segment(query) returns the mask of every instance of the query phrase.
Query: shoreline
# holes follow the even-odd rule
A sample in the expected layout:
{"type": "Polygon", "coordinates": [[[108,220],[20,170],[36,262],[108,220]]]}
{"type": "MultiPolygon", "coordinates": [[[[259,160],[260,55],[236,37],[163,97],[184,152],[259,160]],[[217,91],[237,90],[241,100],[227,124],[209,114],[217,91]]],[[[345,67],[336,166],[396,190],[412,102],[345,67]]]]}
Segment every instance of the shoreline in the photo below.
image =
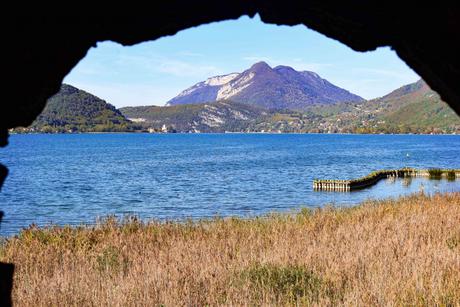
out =
{"type": "MultiPolygon", "coordinates": [[[[247,221],[270,218],[275,216],[282,217],[290,217],[298,215],[305,211],[309,212],[326,210],[341,211],[355,210],[367,203],[397,202],[403,199],[415,197],[422,197],[431,198],[435,196],[444,196],[457,193],[460,197],[460,191],[451,191],[428,193],[424,191],[419,191],[409,194],[395,196],[388,196],[384,198],[370,198],[359,202],[342,204],[328,203],[316,206],[299,205],[294,207],[279,211],[270,211],[259,214],[235,215],[220,215],[218,214],[200,217],[187,216],[174,218],[161,218],[151,217],[143,218],[136,214],[119,214],[97,215],[94,217],[94,221],[75,223],[59,223],[51,221],[40,225],[33,223],[23,227],[19,231],[5,235],[0,235],[0,249],[2,241],[13,239],[20,235],[22,231],[33,229],[39,231],[43,231],[65,229],[93,229],[105,221],[110,220],[119,223],[123,223],[130,220],[135,220],[143,224],[154,223],[160,225],[172,224],[179,225],[194,225],[204,223],[212,223],[218,221],[232,220],[236,219],[238,220],[247,221]]],[[[331,192],[325,190],[322,192],[331,192]]]]}
{"type": "Polygon", "coordinates": [[[431,135],[442,136],[446,135],[449,136],[456,135],[460,135],[456,133],[441,133],[437,134],[433,133],[320,133],[308,132],[304,133],[300,132],[283,132],[279,133],[275,132],[208,132],[190,133],[186,132],[164,133],[137,132],[136,132],[135,131],[131,132],[79,132],[71,133],[65,132],[49,133],[37,132],[15,133],[9,133],[9,135],[71,135],[94,134],[140,134],[163,135],[225,135],[237,134],[260,135],[422,135],[427,136],[431,135]]]}

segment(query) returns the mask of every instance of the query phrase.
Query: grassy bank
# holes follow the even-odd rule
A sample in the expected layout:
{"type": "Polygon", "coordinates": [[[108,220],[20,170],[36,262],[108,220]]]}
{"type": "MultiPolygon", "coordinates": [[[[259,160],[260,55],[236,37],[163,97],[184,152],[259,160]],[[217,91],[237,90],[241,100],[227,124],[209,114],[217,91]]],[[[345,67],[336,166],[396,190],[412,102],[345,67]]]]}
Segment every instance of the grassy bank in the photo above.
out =
{"type": "Polygon", "coordinates": [[[111,218],[93,228],[72,228],[26,229],[16,238],[10,239],[0,250],[0,261],[14,262],[17,266],[13,297],[17,306],[64,305],[164,305],[168,306],[187,305],[299,304],[312,305],[460,305],[460,193],[432,196],[416,195],[396,200],[366,202],[354,208],[342,209],[303,210],[296,215],[273,215],[251,219],[217,219],[195,223],[141,223],[133,219],[118,223],[111,218]]]}

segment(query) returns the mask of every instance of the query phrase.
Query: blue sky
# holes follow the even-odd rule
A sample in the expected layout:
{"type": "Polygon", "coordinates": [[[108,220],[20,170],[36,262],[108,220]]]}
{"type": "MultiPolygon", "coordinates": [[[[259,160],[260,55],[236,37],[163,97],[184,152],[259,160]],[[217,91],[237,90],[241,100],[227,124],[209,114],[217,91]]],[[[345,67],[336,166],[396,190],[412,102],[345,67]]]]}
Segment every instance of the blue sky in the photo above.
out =
{"type": "Polygon", "coordinates": [[[383,96],[397,87],[416,81],[420,78],[389,48],[380,48],[375,51],[363,53],[357,52],[338,42],[303,26],[288,27],[264,24],[257,15],[255,18],[244,17],[234,20],[208,24],[182,31],[173,36],[166,37],[153,41],[126,47],[112,42],[103,42],[90,49],[87,55],[66,77],[64,82],[85,90],[119,107],[141,105],[163,105],[181,91],[211,76],[243,71],[256,62],[264,60],[272,67],[278,65],[287,65],[299,70],[311,70],[333,83],[367,99],[383,96]]]}

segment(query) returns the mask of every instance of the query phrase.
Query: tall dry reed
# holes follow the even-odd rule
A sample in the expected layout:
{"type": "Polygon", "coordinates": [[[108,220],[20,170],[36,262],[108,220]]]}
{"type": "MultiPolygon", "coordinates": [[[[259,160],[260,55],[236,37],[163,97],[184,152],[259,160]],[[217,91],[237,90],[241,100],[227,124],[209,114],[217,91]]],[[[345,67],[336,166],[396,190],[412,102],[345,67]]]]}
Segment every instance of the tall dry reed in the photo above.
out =
{"type": "Polygon", "coordinates": [[[305,209],[297,214],[278,214],[249,219],[215,219],[208,221],[180,223],[141,222],[132,218],[119,223],[114,219],[109,219],[93,227],[55,227],[43,229],[32,227],[23,231],[0,248],[0,260],[13,262],[17,265],[13,296],[14,303],[19,306],[79,305],[115,306],[192,305],[351,305],[460,305],[460,192],[433,196],[415,195],[396,200],[370,201],[353,208],[343,209],[327,208],[313,211],[305,209]]]}

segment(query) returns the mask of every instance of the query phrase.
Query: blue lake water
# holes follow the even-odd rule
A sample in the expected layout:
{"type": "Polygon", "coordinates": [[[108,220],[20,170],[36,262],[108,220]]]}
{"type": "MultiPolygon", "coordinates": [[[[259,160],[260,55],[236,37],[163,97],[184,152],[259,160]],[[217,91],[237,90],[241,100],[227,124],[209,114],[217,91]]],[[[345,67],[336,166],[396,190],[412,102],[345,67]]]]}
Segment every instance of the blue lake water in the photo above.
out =
{"type": "Polygon", "coordinates": [[[9,167],[10,173],[0,194],[0,209],[6,213],[0,229],[0,236],[13,234],[32,223],[43,225],[50,223],[65,224],[93,223],[97,217],[109,215],[136,215],[142,218],[170,219],[201,218],[216,216],[252,216],[274,211],[285,212],[304,206],[316,207],[331,203],[340,206],[350,206],[369,198],[379,199],[417,192],[422,189],[427,193],[447,191],[460,191],[460,181],[414,179],[410,181],[382,181],[372,188],[346,193],[312,191],[313,178],[347,179],[363,176],[376,169],[409,167],[422,168],[438,167],[447,168],[460,168],[460,135],[338,135],[288,134],[87,134],[35,135],[11,135],[9,146],[0,150],[0,162],[9,167]]]}

